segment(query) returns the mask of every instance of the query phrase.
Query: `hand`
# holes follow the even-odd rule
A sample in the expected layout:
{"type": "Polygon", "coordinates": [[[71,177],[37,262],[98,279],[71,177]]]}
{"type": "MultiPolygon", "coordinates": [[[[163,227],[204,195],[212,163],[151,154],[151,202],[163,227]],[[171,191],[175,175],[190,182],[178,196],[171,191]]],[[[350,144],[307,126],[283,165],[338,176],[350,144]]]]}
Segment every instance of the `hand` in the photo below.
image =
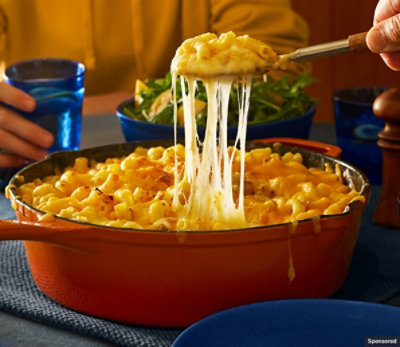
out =
{"type": "MultiPolygon", "coordinates": [[[[50,147],[54,141],[53,135],[48,131],[31,122],[20,115],[4,106],[0,105],[0,167],[16,167],[22,165],[27,159],[32,160],[41,160],[46,156],[47,152],[46,148],[50,147]]],[[[20,90],[4,82],[0,82],[0,102],[12,106],[17,109],[28,112],[34,111],[36,105],[35,101],[31,96],[20,90]]]]}
{"type": "Polygon", "coordinates": [[[394,70],[400,70],[400,0],[380,0],[375,9],[374,22],[374,27],[369,30],[366,41],[370,50],[375,53],[381,53],[381,56],[387,66],[394,70]]]}

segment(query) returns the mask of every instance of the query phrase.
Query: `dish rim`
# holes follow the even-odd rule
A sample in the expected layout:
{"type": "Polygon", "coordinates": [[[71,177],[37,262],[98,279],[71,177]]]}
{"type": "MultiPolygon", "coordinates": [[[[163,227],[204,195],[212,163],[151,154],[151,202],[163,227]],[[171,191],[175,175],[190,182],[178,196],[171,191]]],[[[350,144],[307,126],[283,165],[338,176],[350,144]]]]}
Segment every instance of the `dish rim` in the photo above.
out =
{"type": "MultiPolygon", "coordinates": [[[[28,165],[20,170],[10,179],[8,192],[11,202],[16,201],[25,208],[33,211],[40,215],[46,214],[46,212],[40,210],[23,200],[17,195],[16,187],[27,182],[18,182],[20,176],[24,177],[24,172],[31,170],[36,166],[44,165],[47,162],[55,161],[56,157],[66,157],[71,153],[74,159],[78,157],[85,156],[85,152],[95,151],[104,152],[106,148],[135,146],[131,149],[144,144],[152,144],[169,143],[173,145],[173,141],[167,140],[154,140],[152,141],[137,141],[97,146],[84,149],[63,151],[55,152],[48,155],[42,160],[28,165]]],[[[318,216],[320,221],[347,216],[355,212],[357,208],[364,209],[368,202],[370,197],[370,183],[365,173],[351,164],[338,158],[333,157],[317,152],[301,148],[291,145],[285,145],[274,143],[258,143],[250,141],[257,148],[269,147],[273,149],[284,150],[296,152],[302,152],[331,160],[340,165],[343,173],[343,167],[356,172],[360,175],[364,183],[359,194],[365,197],[365,204],[358,201],[351,202],[347,207],[345,211],[339,214],[327,215],[322,215],[318,216]]],[[[164,231],[153,229],[145,229],[127,228],[103,225],[80,221],[54,215],[55,219],[64,222],[72,223],[86,227],[97,228],[132,233],[138,232],[142,233],[161,234],[170,234],[179,235],[184,234],[199,235],[222,234],[230,232],[242,232],[257,231],[290,226],[292,222],[283,223],[260,226],[241,228],[214,230],[201,230],[197,231],[193,230],[181,231],[174,230],[170,231],[164,231]]],[[[314,223],[315,217],[297,221],[298,226],[307,223],[314,223]]],[[[125,154],[118,153],[114,157],[123,157],[125,154]]]]}

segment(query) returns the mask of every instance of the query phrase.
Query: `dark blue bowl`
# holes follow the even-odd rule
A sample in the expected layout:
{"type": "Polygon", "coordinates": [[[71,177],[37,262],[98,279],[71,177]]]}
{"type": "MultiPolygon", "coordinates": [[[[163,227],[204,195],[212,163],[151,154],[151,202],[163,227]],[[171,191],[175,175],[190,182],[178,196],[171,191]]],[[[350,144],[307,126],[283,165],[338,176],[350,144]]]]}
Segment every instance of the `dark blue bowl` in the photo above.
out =
{"type": "MultiPolygon", "coordinates": [[[[313,104],[306,113],[298,117],[282,121],[247,126],[247,140],[252,140],[270,137],[291,137],[304,139],[308,139],[312,123],[313,117],[315,113],[315,105],[313,104]]],[[[119,105],[116,112],[121,124],[122,131],[125,137],[126,141],[139,141],[165,139],[174,139],[174,126],[156,124],[138,121],[124,114],[122,110],[127,105],[133,103],[133,99],[129,99],[119,105]]],[[[233,141],[236,138],[237,126],[228,127],[228,138],[233,141]]],[[[178,125],[177,130],[177,135],[178,139],[184,139],[184,127],[178,125]]],[[[198,136],[203,139],[205,130],[204,128],[198,128],[198,136]]]]}

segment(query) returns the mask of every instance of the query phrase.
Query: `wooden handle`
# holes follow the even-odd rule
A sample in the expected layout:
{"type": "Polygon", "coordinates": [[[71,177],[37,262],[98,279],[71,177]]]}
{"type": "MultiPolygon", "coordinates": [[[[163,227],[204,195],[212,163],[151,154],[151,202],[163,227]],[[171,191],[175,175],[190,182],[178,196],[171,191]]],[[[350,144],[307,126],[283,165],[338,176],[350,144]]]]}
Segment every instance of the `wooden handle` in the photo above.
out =
{"type": "Polygon", "coordinates": [[[373,105],[373,111],[375,115],[385,121],[385,128],[379,132],[378,137],[379,137],[378,144],[381,147],[383,156],[382,181],[382,185],[380,195],[373,219],[375,223],[394,228],[400,228],[400,220],[398,206],[398,197],[400,193],[400,182],[399,178],[400,170],[400,88],[393,88],[384,92],[377,97],[373,105]]]}
{"type": "Polygon", "coordinates": [[[363,32],[361,33],[355,34],[348,36],[349,46],[351,52],[360,53],[368,52],[369,50],[366,43],[366,37],[368,32],[363,32]]]}

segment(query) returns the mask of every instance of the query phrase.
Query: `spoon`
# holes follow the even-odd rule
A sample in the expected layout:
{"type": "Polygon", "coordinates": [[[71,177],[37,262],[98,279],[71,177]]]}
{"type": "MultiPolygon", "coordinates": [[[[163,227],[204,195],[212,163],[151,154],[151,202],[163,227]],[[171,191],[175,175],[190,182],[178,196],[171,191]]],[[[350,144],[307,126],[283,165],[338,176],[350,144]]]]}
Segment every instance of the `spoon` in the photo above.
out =
{"type": "Polygon", "coordinates": [[[287,61],[296,61],[309,60],[314,59],[320,57],[324,57],[346,53],[350,52],[361,53],[369,51],[367,46],[366,41],[367,32],[357,33],[358,34],[349,35],[347,39],[344,39],[326,43],[319,44],[307,47],[300,48],[293,52],[285,55],[280,55],[280,60],[287,61]]]}

